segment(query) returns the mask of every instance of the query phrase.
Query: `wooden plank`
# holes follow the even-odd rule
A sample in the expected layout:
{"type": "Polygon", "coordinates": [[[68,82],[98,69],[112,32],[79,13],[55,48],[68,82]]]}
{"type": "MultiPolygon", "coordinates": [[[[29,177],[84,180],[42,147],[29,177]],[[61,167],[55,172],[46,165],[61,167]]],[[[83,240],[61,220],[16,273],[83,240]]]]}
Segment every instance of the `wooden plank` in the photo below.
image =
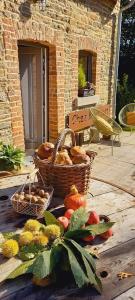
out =
{"type": "Polygon", "coordinates": [[[100,259],[97,263],[97,270],[98,275],[102,278],[103,288],[103,299],[108,299],[106,300],[112,299],[135,285],[135,277],[133,276],[127,278],[120,281],[117,275],[120,272],[128,272],[134,274],[135,274],[135,259],[134,255],[135,243],[135,239],[132,239],[127,242],[111,249],[102,253],[100,259]],[[104,278],[99,275],[101,275],[103,271],[107,272],[108,276],[104,278]]]}
{"type": "Polygon", "coordinates": [[[118,297],[115,298],[115,300],[135,300],[135,287],[132,288],[118,296],[118,297]]]}
{"type": "Polygon", "coordinates": [[[27,176],[28,175],[22,175],[18,176],[11,177],[0,179],[0,190],[4,190],[2,189],[13,187],[24,184],[26,180],[27,176]]]}
{"type": "Polygon", "coordinates": [[[92,195],[95,196],[100,195],[113,191],[117,190],[117,188],[108,184],[95,180],[91,179],[90,182],[89,194],[90,193],[94,194],[92,195]]]}
{"type": "MultiPolygon", "coordinates": [[[[102,180],[106,180],[111,183],[115,183],[124,188],[125,188],[131,192],[135,193],[135,183],[134,179],[135,169],[135,162],[134,164],[135,158],[134,160],[131,164],[118,160],[115,158],[108,157],[108,161],[105,157],[102,157],[102,160],[97,156],[93,165],[92,176],[102,180]]],[[[128,152],[128,156],[129,154],[131,152],[128,152]]]]}
{"type": "Polygon", "coordinates": [[[122,191],[117,189],[117,190],[102,194],[98,195],[93,197],[89,196],[88,207],[89,210],[97,210],[95,211],[99,214],[103,214],[108,215],[110,214],[110,211],[112,215],[113,214],[130,207],[135,207],[135,197],[122,191]]]}

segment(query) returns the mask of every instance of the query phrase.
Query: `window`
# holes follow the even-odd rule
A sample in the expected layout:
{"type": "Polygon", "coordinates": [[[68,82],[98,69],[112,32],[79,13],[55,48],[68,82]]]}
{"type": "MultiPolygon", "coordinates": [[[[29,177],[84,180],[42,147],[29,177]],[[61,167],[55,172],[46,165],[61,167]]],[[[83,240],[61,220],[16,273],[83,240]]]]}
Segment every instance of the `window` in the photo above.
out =
{"type": "Polygon", "coordinates": [[[95,62],[95,58],[96,56],[90,52],[84,50],[80,50],[79,53],[79,57],[78,76],[78,96],[91,96],[95,94],[95,85],[94,87],[95,81],[95,70],[94,66],[96,61],[95,62]]]}
{"type": "Polygon", "coordinates": [[[80,52],[79,50],[79,64],[82,64],[85,72],[86,80],[87,81],[92,82],[92,54],[86,51],[81,50],[80,52]]]}

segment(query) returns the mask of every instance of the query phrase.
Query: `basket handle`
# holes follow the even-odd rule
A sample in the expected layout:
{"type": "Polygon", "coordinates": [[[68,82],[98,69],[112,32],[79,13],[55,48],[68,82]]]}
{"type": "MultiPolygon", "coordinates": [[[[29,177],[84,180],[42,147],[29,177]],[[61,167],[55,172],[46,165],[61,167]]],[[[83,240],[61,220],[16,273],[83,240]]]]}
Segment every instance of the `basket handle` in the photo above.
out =
{"type": "Polygon", "coordinates": [[[64,144],[65,140],[67,134],[70,134],[71,136],[72,142],[72,146],[75,146],[76,144],[75,136],[74,131],[68,128],[66,129],[64,129],[59,135],[55,145],[52,157],[52,163],[53,165],[56,158],[56,155],[60,146],[64,144]]]}

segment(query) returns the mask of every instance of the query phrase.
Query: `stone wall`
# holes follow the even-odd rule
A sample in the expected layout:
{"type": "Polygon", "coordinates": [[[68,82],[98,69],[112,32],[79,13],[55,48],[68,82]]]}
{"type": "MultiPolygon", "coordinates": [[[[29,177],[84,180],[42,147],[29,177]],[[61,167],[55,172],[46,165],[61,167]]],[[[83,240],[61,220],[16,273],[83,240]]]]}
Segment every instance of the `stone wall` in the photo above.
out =
{"type": "Polygon", "coordinates": [[[50,140],[55,140],[59,131],[65,127],[65,116],[73,109],[73,105],[78,93],[78,50],[87,50],[91,51],[95,54],[96,58],[95,72],[96,76],[96,93],[100,95],[101,103],[111,103],[113,95],[114,67],[115,50],[117,26],[117,16],[119,9],[120,1],[118,0],[115,6],[115,0],[71,0],[48,0],[46,8],[44,12],[39,11],[39,4],[33,4],[33,0],[1,0],[0,5],[0,139],[13,141],[15,145],[24,147],[24,137],[22,107],[19,73],[18,52],[18,41],[23,40],[38,43],[49,46],[49,136],[50,140]]]}

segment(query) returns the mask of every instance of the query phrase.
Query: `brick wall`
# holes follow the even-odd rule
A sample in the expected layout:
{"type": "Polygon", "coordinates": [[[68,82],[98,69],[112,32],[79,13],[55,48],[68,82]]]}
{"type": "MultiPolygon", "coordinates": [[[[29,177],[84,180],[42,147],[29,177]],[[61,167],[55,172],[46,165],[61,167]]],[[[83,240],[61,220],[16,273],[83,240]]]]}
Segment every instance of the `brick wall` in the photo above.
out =
{"type": "Polygon", "coordinates": [[[115,6],[114,1],[110,0],[71,0],[48,0],[46,8],[44,12],[40,12],[38,4],[32,4],[32,0],[1,0],[0,3],[0,95],[0,139],[12,141],[16,145],[24,147],[24,137],[22,107],[19,73],[18,52],[18,41],[22,40],[36,42],[49,46],[49,136],[50,140],[54,140],[59,132],[65,125],[65,117],[72,109],[74,101],[78,93],[78,50],[86,50],[94,52],[96,57],[95,75],[96,87],[96,93],[100,95],[101,103],[106,103],[111,102],[113,94],[115,45],[117,25],[117,16],[119,9],[119,0],[115,6]]]}

